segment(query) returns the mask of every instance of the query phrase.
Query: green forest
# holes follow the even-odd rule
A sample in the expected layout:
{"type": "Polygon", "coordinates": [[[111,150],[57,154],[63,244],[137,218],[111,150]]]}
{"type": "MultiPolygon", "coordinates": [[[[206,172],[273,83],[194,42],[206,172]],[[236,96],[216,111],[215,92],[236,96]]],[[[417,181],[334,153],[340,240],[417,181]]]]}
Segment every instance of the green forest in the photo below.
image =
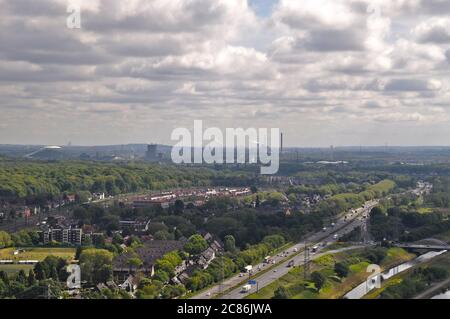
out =
{"type": "Polygon", "coordinates": [[[0,198],[28,198],[39,197],[52,198],[61,194],[88,191],[92,193],[105,193],[109,195],[138,192],[144,190],[162,190],[170,188],[198,186],[231,185],[235,186],[246,185],[252,182],[251,174],[243,172],[234,172],[230,170],[217,170],[206,168],[187,167],[168,165],[155,165],[140,163],[127,163],[123,164],[88,162],[41,162],[0,160],[0,198]]]}

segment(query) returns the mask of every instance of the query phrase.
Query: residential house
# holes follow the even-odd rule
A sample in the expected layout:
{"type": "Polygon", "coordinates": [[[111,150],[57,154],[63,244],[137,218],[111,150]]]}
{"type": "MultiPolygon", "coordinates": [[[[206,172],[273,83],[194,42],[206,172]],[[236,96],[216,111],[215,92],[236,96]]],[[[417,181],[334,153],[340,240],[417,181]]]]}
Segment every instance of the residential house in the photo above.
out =
{"type": "Polygon", "coordinates": [[[125,281],[121,284],[119,286],[120,289],[124,290],[132,295],[135,293],[139,285],[139,281],[137,277],[132,275],[129,275],[125,281]]]}
{"type": "Polygon", "coordinates": [[[167,253],[182,249],[185,242],[181,241],[159,240],[151,240],[143,243],[143,247],[136,248],[135,252],[139,258],[143,263],[139,269],[135,269],[129,265],[129,259],[136,255],[129,253],[124,253],[114,258],[113,263],[113,267],[114,277],[120,280],[126,280],[130,274],[133,274],[140,271],[148,276],[153,276],[154,272],[154,265],[157,260],[162,258],[167,253]]]}
{"type": "Polygon", "coordinates": [[[201,253],[198,259],[197,264],[204,269],[206,269],[209,265],[215,258],[216,256],[216,252],[213,248],[209,247],[205,250],[205,251],[201,253]]]}
{"type": "Polygon", "coordinates": [[[127,229],[136,232],[144,232],[148,230],[149,225],[151,221],[150,219],[138,219],[134,220],[123,220],[119,221],[120,227],[122,229],[127,229]]]}

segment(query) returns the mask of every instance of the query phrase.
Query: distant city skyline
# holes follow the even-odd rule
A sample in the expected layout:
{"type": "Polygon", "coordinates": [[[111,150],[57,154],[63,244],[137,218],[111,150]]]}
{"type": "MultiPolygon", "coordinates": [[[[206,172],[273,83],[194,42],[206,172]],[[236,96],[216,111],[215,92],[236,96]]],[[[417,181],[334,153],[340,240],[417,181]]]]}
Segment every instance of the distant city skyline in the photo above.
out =
{"type": "Polygon", "coordinates": [[[113,145],[141,143],[173,144],[170,138],[172,130],[179,127],[192,127],[194,120],[203,120],[206,126],[221,128],[279,128],[284,134],[284,147],[375,146],[450,146],[450,2],[445,0],[151,0],[122,1],[118,0],[40,0],[0,0],[0,39],[0,144],[59,145],[113,145]],[[66,25],[68,3],[81,5],[81,29],[69,29],[66,25]]]}
{"type": "MultiPolygon", "coordinates": [[[[332,149],[336,150],[355,149],[382,149],[389,150],[406,148],[421,148],[425,149],[432,148],[450,148],[450,145],[437,144],[435,145],[417,145],[413,144],[409,145],[384,145],[380,144],[366,145],[361,144],[359,145],[347,145],[344,144],[340,145],[317,145],[313,146],[291,145],[284,145],[283,151],[299,149],[322,149],[327,150],[332,149]]],[[[119,143],[97,144],[70,144],[72,145],[64,144],[28,143],[0,143],[0,146],[19,146],[23,147],[27,146],[34,147],[42,147],[43,149],[70,148],[77,148],[104,147],[113,146],[117,147],[122,146],[129,146],[136,145],[145,146],[152,145],[168,147],[172,147],[175,143],[170,144],[160,143],[135,143],[131,142],[129,143],[119,143]]]]}

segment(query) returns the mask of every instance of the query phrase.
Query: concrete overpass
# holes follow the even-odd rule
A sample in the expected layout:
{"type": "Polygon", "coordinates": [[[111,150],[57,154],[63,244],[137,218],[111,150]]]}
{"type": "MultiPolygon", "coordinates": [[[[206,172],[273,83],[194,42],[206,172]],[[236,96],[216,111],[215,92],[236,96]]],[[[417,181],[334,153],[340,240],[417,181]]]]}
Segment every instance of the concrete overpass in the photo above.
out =
{"type": "Polygon", "coordinates": [[[446,250],[450,250],[450,245],[433,245],[413,244],[408,244],[400,243],[393,245],[396,247],[408,249],[413,249],[432,250],[440,250],[438,251],[446,250]]]}

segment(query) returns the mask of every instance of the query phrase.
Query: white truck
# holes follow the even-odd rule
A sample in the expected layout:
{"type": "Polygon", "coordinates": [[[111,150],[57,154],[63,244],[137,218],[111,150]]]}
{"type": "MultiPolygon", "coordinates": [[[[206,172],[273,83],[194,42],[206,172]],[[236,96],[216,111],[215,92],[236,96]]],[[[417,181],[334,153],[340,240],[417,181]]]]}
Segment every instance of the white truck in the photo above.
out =
{"type": "Polygon", "coordinates": [[[248,284],[243,286],[241,291],[242,293],[246,293],[250,291],[252,287],[252,286],[248,284]]]}
{"type": "Polygon", "coordinates": [[[251,273],[253,269],[253,266],[251,265],[249,265],[244,268],[247,273],[251,273]]]}

